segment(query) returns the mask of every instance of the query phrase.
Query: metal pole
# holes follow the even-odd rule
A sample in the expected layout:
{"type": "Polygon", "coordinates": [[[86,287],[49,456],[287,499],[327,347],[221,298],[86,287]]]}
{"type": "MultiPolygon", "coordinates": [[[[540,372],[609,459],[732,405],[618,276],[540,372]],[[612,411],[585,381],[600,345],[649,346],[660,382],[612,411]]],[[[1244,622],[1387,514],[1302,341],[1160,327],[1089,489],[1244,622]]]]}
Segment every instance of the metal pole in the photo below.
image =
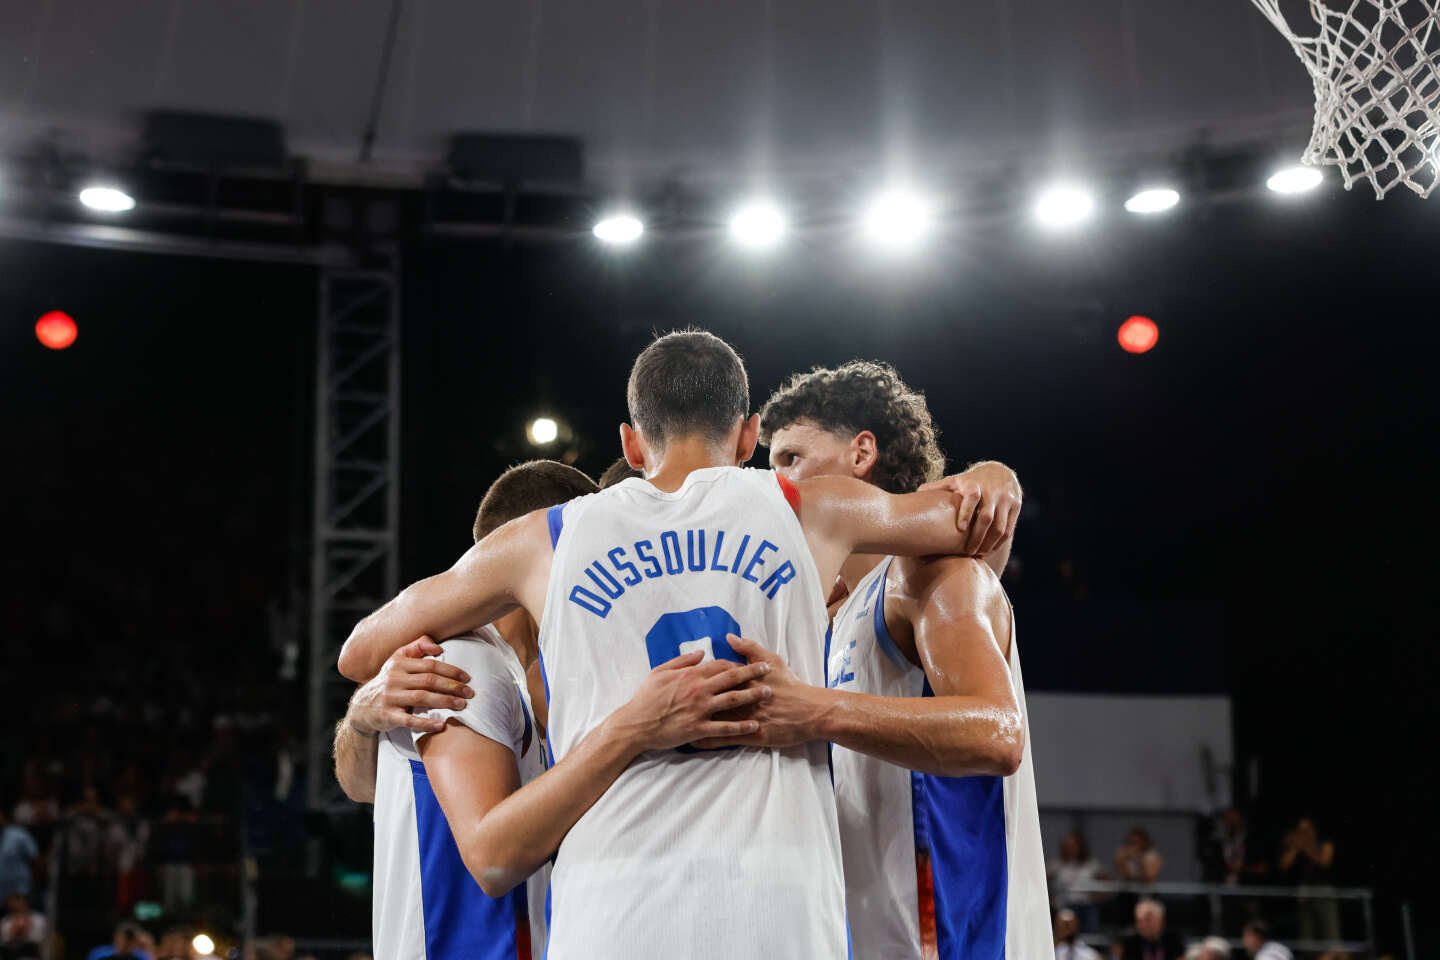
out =
{"type": "Polygon", "coordinates": [[[1364,917],[1366,942],[1368,946],[1368,952],[1373,956],[1375,941],[1373,915],[1373,893],[1368,893],[1361,901],[1364,917]]]}
{"type": "Polygon", "coordinates": [[[1415,960],[1416,956],[1413,932],[1410,901],[1406,900],[1401,903],[1402,923],[1407,960],[1415,960]]]}

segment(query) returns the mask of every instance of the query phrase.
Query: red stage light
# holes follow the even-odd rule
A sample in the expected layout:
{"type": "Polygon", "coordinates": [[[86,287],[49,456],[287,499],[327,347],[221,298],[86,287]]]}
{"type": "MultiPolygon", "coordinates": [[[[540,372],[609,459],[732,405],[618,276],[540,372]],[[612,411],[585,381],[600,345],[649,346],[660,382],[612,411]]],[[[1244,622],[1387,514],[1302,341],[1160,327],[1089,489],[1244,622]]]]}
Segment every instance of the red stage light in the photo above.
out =
{"type": "Polygon", "coordinates": [[[1151,349],[1158,340],[1158,327],[1150,318],[1142,316],[1132,316],[1120,326],[1118,333],[1118,340],[1121,347],[1129,353],[1144,353],[1151,349]]]}
{"type": "Polygon", "coordinates": [[[61,350],[70,346],[77,339],[78,331],[76,323],[69,315],[61,311],[52,311],[43,315],[37,322],[35,328],[36,336],[43,345],[54,350],[61,350]]]}

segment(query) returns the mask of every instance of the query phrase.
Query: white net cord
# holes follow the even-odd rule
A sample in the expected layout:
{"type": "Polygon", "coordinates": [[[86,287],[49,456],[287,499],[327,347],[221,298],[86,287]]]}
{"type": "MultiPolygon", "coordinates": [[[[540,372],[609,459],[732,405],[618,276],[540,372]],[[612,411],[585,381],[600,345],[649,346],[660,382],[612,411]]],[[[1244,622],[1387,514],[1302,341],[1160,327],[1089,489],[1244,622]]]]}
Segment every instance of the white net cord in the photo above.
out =
{"type": "Polygon", "coordinates": [[[1316,114],[1312,138],[1301,160],[1308,165],[1329,164],[1339,168],[1347,191],[1359,179],[1368,179],[1379,198],[1401,184],[1425,198],[1440,184],[1440,45],[1440,0],[1308,0],[1311,16],[1319,27],[1318,35],[1302,38],[1291,29],[1280,7],[1286,0],[1252,0],[1291,44],[1313,78],[1316,114]]]}

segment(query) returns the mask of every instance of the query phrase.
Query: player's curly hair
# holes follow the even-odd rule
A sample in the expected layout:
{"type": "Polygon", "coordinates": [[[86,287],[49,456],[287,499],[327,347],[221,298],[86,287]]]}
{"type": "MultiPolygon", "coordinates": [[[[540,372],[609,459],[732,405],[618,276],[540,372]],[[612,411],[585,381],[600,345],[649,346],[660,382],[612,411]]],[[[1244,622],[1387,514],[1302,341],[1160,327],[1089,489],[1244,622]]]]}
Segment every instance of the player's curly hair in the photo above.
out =
{"type": "Polygon", "coordinates": [[[760,441],[768,446],[776,432],[803,420],[838,435],[852,436],[867,429],[877,437],[878,457],[869,479],[890,493],[907,493],[943,475],[945,457],[938,445],[938,435],[923,395],[907,386],[888,363],[856,360],[833,369],[816,367],[807,373],[796,374],[770,397],[761,411],[760,441]]]}

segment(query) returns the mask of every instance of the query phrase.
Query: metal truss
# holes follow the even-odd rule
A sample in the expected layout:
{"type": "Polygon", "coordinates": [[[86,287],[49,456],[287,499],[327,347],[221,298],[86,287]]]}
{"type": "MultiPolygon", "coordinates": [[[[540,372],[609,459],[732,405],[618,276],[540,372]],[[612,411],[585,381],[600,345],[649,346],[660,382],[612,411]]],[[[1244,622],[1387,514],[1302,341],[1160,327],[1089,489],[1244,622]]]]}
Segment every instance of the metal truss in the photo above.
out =
{"type": "Polygon", "coordinates": [[[309,803],[313,810],[347,804],[333,774],[330,751],[334,723],[342,716],[352,685],[335,670],[339,649],[356,621],[396,593],[398,569],[397,545],[400,442],[400,363],[398,281],[394,270],[321,270],[316,367],[313,530],[311,552],[307,782],[309,803]]]}

